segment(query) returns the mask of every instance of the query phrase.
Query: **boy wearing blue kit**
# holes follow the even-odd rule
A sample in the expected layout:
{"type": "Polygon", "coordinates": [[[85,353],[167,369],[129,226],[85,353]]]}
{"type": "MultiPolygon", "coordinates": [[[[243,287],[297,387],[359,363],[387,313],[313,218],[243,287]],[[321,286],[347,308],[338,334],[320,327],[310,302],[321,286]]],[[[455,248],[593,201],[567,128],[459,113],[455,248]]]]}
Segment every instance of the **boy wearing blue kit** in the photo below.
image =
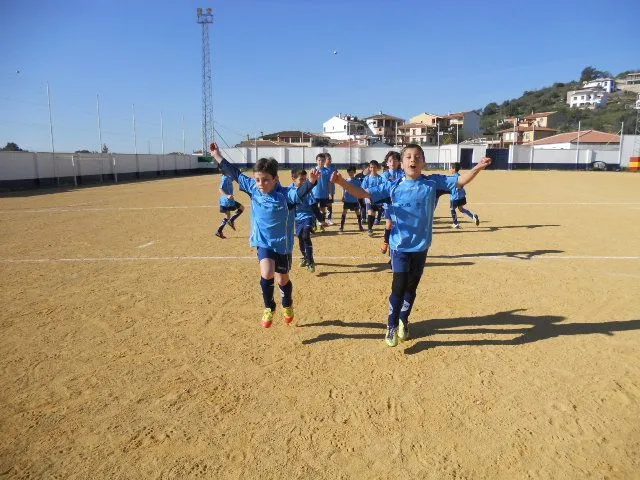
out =
{"type": "MultiPolygon", "coordinates": [[[[453,222],[452,228],[460,229],[456,212],[456,209],[468,216],[474,221],[477,227],[480,223],[478,215],[465,208],[466,203],[466,194],[465,190],[454,185],[450,191],[450,209],[453,222]]],[[[456,162],[452,166],[454,173],[450,176],[457,178],[460,176],[460,164],[456,162]]]]}
{"type": "MultiPolygon", "coordinates": [[[[315,264],[313,256],[313,247],[311,237],[311,233],[314,221],[316,218],[321,221],[321,213],[317,206],[316,200],[311,192],[295,206],[295,232],[299,242],[299,247],[303,258],[300,267],[306,267],[311,273],[315,272],[315,264]]],[[[307,181],[307,172],[303,169],[293,169],[291,173],[293,181],[292,188],[300,188],[307,181]]]]}
{"type": "Polygon", "coordinates": [[[333,171],[325,166],[326,162],[326,155],[323,153],[319,153],[316,157],[317,170],[320,174],[317,182],[313,190],[313,194],[317,201],[317,203],[322,215],[322,222],[320,226],[320,231],[324,231],[323,227],[326,226],[326,220],[327,208],[330,204],[330,179],[333,171]]]}
{"type": "MultiPolygon", "coordinates": [[[[380,164],[375,160],[369,161],[369,174],[362,180],[361,189],[368,189],[378,185],[384,182],[384,178],[379,174],[380,164]]],[[[367,219],[368,235],[373,237],[373,226],[376,218],[376,214],[383,209],[382,205],[373,203],[369,197],[365,197],[365,201],[367,208],[367,219]]]]}
{"type": "Polygon", "coordinates": [[[295,206],[300,203],[310,193],[318,179],[318,172],[312,171],[309,176],[312,182],[307,181],[299,188],[283,187],[278,181],[278,162],[274,159],[261,158],[255,163],[253,178],[246,176],[235,166],[222,157],[217,145],[213,142],[210,146],[212,155],[218,162],[223,173],[237,182],[242,190],[250,195],[252,208],[251,221],[250,245],[257,248],[261,277],[260,282],[265,308],[262,318],[262,326],[267,328],[271,326],[276,305],[273,297],[274,291],[274,276],[277,281],[282,298],[283,314],[285,323],[290,324],[294,318],[292,294],[292,283],[289,278],[293,245],[293,218],[295,206]]]}
{"type": "Polygon", "coordinates": [[[223,232],[224,226],[229,225],[234,231],[235,229],[234,221],[245,211],[243,205],[236,201],[233,195],[233,185],[231,177],[222,174],[221,183],[219,188],[220,196],[220,212],[225,214],[225,215],[215,235],[220,238],[225,239],[223,232]],[[238,210],[232,217],[231,212],[238,210]]]}
{"type": "Polygon", "coordinates": [[[491,159],[485,157],[471,170],[463,176],[457,177],[438,175],[430,175],[426,176],[421,173],[425,165],[425,157],[422,148],[415,144],[409,144],[401,151],[402,165],[406,177],[392,182],[387,181],[366,190],[347,183],[337,172],[331,179],[357,197],[370,199],[375,202],[385,198],[391,198],[388,210],[393,224],[390,236],[390,242],[393,277],[391,293],[389,299],[389,309],[385,342],[391,347],[395,347],[399,340],[405,341],[409,338],[408,320],[416,295],[416,291],[424,269],[427,253],[432,241],[433,217],[437,190],[450,190],[454,183],[459,189],[474,179],[477,174],[491,163],[491,159]]]}
{"type": "MultiPolygon", "coordinates": [[[[389,151],[385,157],[385,162],[389,169],[382,174],[383,178],[387,181],[394,182],[404,177],[404,172],[401,166],[401,158],[399,153],[395,151],[389,151]]],[[[384,240],[380,249],[382,254],[386,254],[389,246],[389,238],[392,226],[392,222],[388,213],[388,203],[383,203],[385,222],[384,240]]]]}
{"type": "MultiPolygon", "coordinates": [[[[329,182],[329,203],[327,206],[327,212],[326,223],[329,225],[333,225],[332,217],[333,207],[335,192],[335,184],[329,182]]],[[[332,158],[330,153],[326,152],[325,154],[325,167],[330,170],[329,176],[329,180],[332,173],[338,169],[332,164],[332,158]]]]}
{"type": "MultiPolygon", "coordinates": [[[[343,232],[347,214],[348,211],[354,211],[357,219],[359,230],[363,232],[362,220],[360,210],[359,199],[350,194],[347,190],[343,190],[343,207],[340,226],[339,233],[343,232]]],[[[347,171],[349,177],[346,181],[356,186],[361,186],[361,180],[357,178],[355,174],[356,170],[355,166],[348,166],[347,171]]]]}

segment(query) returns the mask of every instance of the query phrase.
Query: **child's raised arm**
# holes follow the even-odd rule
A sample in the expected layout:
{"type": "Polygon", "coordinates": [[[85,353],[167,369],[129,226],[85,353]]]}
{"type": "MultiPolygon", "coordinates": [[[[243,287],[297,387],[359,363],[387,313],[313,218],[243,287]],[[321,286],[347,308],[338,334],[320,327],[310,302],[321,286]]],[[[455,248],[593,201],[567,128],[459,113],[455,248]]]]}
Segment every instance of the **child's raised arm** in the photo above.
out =
{"type": "Polygon", "coordinates": [[[480,171],[485,169],[491,164],[492,160],[488,157],[484,157],[475,167],[459,177],[457,183],[458,188],[462,188],[476,177],[480,171]]]}
{"type": "Polygon", "coordinates": [[[218,145],[214,142],[210,144],[210,149],[211,153],[214,158],[219,164],[220,168],[224,174],[228,176],[237,182],[239,178],[242,173],[239,168],[232,164],[222,157],[218,145]]]}
{"type": "Polygon", "coordinates": [[[338,171],[334,171],[331,177],[331,182],[340,186],[349,193],[357,198],[371,198],[370,193],[366,190],[363,189],[348,182],[342,177],[338,171]]]}

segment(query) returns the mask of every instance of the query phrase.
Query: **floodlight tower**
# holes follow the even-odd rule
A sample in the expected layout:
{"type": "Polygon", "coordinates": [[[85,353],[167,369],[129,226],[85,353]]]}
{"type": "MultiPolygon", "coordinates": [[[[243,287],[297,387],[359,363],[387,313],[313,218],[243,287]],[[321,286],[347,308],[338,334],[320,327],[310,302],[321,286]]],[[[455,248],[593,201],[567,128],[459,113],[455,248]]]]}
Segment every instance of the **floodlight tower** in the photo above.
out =
{"type": "Polygon", "coordinates": [[[213,14],[211,8],[202,9],[197,7],[197,23],[201,24],[202,28],[202,127],[202,156],[208,155],[210,142],[214,141],[213,105],[212,100],[211,64],[210,57],[209,24],[213,24],[213,14]]]}

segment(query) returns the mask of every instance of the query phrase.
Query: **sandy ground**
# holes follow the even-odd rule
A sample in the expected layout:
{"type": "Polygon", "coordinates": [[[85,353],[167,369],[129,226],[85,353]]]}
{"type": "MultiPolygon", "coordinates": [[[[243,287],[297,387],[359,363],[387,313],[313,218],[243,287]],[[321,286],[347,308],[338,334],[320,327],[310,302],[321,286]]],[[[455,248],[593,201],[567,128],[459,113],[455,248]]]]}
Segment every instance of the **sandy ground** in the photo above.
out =
{"type": "Polygon", "coordinates": [[[379,250],[381,227],[374,239],[355,231],[354,217],[349,217],[345,235],[337,236],[335,227],[313,239],[319,268],[315,274],[293,267],[296,324],[285,326],[279,309],[272,329],[262,329],[258,266],[248,242],[249,215],[242,216],[226,241],[212,236],[219,220],[216,176],[178,178],[77,189],[10,194],[0,197],[0,477],[5,478],[304,478],[485,479],[640,478],[640,175],[619,173],[491,172],[482,173],[468,188],[469,207],[483,219],[479,228],[463,218],[463,230],[451,230],[446,200],[438,208],[434,239],[412,317],[412,340],[390,349],[382,342],[391,275],[379,250]]]}

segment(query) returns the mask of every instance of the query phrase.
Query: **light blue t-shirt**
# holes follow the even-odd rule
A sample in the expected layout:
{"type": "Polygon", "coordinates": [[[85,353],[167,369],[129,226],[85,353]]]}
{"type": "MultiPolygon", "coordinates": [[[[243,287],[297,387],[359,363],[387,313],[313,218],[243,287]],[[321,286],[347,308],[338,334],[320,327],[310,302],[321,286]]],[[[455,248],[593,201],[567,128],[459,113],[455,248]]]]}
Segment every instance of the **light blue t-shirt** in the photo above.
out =
{"type": "Polygon", "coordinates": [[[399,169],[393,170],[388,170],[385,172],[383,172],[382,176],[386,181],[390,181],[393,182],[405,177],[404,169],[400,168],[399,169]]]}
{"type": "MultiPolygon", "coordinates": [[[[349,193],[346,189],[343,189],[343,202],[348,203],[356,203],[358,202],[358,198],[349,193]]],[[[360,187],[361,187],[361,180],[355,177],[353,178],[347,178],[346,181],[347,182],[355,186],[360,187]]]]}
{"type": "Polygon", "coordinates": [[[250,246],[255,247],[262,247],[270,249],[280,254],[287,254],[292,252],[293,246],[295,210],[294,206],[300,201],[296,188],[284,187],[279,184],[270,193],[262,193],[258,188],[254,179],[240,173],[238,180],[240,188],[251,196],[251,223],[250,246]]]}
{"type": "Polygon", "coordinates": [[[222,174],[220,186],[219,188],[223,191],[225,195],[221,195],[219,202],[220,206],[225,207],[229,207],[234,205],[235,201],[227,198],[227,195],[233,195],[233,181],[231,177],[222,174]]]}
{"type": "Polygon", "coordinates": [[[451,178],[455,179],[452,186],[450,188],[450,200],[460,200],[466,197],[466,193],[463,187],[457,188],[457,181],[460,175],[458,172],[457,172],[447,177],[447,178],[451,178]]]}
{"type": "Polygon", "coordinates": [[[393,223],[389,241],[391,249],[402,252],[420,252],[429,248],[432,241],[433,217],[437,190],[451,190],[451,184],[457,182],[457,178],[440,175],[422,175],[415,180],[404,178],[395,182],[385,182],[368,189],[373,203],[388,198],[392,198],[387,210],[393,223]]]}
{"type": "MultiPolygon", "coordinates": [[[[335,194],[335,183],[333,183],[329,182],[329,194],[330,196],[334,196],[335,194]]],[[[337,172],[337,168],[332,164],[328,167],[327,167],[330,171],[329,180],[333,172],[337,172]]]]}
{"type": "Polygon", "coordinates": [[[385,182],[385,180],[381,175],[377,175],[369,174],[363,179],[361,184],[361,188],[366,189],[368,189],[379,185],[385,182]]]}
{"type": "MultiPolygon", "coordinates": [[[[305,221],[311,219],[312,221],[315,217],[313,210],[313,206],[317,203],[317,199],[314,197],[313,193],[309,193],[306,197],[302,199],[298,199],[295,208],[295,221],[300,222],[305,221]]],[[[298,190],[297,189],[296,185],[292,183],[290,188],[298,190]]]]}
{"type": "Polygon", "coordinates": [[[320,175],[316,184],[312,192],[316,199],[328,199],[330,195],[330,178],[333,171],[332,169],[325,167],[319,168],[320,175]]]}

